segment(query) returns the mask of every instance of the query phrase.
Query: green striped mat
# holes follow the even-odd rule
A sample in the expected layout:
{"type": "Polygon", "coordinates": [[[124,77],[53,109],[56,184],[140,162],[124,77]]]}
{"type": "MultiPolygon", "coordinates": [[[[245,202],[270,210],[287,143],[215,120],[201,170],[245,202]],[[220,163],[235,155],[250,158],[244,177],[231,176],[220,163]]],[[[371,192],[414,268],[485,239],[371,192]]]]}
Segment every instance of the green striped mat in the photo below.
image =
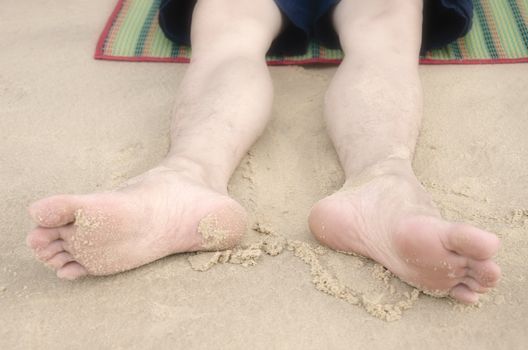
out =
{"type": "MultiPolygon", "coordinates": [[[[528,62],[528,0],[473,0],[475,11],[473,26],[469,34],[444,48],[431,51],[421,58],[421,63],[430,64],[467,64],[528,62]]],[[[119,0],[101,35],[96,49],[95,58],[99,59],[131,61],[188,62],[191,54],[190,47],[175,45],[163,35],[157,21],[158,9],[160,0],[119,0]]],[[[338,63],[343,57],[341,50],[331,50],[312,42],[306,55],[294,56],[268,56],[268,64],[338,63]]]]}

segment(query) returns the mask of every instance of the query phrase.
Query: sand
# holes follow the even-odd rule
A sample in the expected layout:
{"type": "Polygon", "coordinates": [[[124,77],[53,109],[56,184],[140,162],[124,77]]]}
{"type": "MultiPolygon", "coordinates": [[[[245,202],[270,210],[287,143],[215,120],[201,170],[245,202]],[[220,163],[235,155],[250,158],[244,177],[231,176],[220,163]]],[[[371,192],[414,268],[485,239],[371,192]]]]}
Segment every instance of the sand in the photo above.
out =
{"type": "Polygon", "coordinates": [[[170,113],[176,90],[186,65],[104,62],[91,59],[96,39],[113,5],[113,0],[24,2],[5,0],[0,15],[0,231],[0,349],[139,348],[306,348],[432,349],[449,348],[484,349],[523,349],[528,343],[528,162],[528,65],[421,67],[425,91],[425,116],[414,167],[447,219],[466,221],[497,233],[504,243],[497,259],[504,272],[503,282],[475,307],[462,306],[452,301],[427,296],[393,277],[388,271],[365,258],[340,253],[318,246],[308,230],[306,218],[312,203],[338,189],[344,178],[321,118],[323,94],[336,67],[272,67],[276,95],[271,124],[240,165],[230,183],[229,191],[249,212],[249,226],[242,246],[230,251],[175,255],[121,275],[71,282],[59,281],[49,269],[35,262],[23,241],[32,225],[24,209],[31,201],[56,193],[86,193],[110,188],[158,163],[167,150],[170,113]]]}

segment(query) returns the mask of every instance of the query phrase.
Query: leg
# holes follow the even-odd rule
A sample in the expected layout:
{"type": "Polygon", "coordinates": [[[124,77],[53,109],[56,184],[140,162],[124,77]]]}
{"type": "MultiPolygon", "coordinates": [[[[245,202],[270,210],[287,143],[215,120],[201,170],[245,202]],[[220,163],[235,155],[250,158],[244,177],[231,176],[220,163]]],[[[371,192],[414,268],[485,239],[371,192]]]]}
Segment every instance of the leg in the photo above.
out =
{"type": "Polygon", "coordinates": [[[342,189],[335,194],[320,201],[313,207],[309,220],[311,229],[318,240],[337,250],[352,251],[372,258],[409,283],[437,295],[449,295],[463,302],[472,303],[478,300],[478,293],[483,293],[496,284],[501,271],[491,258],[498,251],[499,241],[495,235],[468,225],[447,222],[441,218],[438,210],[413,173],[411,162],[419,129],[422,110],[422,95],[418,70],[422,8],[422,0],[375,0],[366,2],[358,0],[342,0],[334,10],[334,23],[346,56],[327,91],[325,111],[329,132],[340,158],[347,179],[342,189]]]}
{"type": "Polygon", "coordinates": [[[73,279],[87,274],[106,275],[130,269],[174,253],[190,251],[225,249],[236,244],[245,231],[245,213],[242,207],[227,195],[227,182],[239,161],[264,128],[271,110],[272,86],[265,60],[265,53],[281,27],[281,15],[273,0],[200,0],[194,12],[192,29],[193,57],[181,85],[175,109],[171,133],[171,150],[161,165],[128,182],[115,191],[89,195],[55,196],[41,200],[31,205],[29,213],[38,226],[29,234],[27,241],[39,259],[56,270],[59,277],[73,279]]]}

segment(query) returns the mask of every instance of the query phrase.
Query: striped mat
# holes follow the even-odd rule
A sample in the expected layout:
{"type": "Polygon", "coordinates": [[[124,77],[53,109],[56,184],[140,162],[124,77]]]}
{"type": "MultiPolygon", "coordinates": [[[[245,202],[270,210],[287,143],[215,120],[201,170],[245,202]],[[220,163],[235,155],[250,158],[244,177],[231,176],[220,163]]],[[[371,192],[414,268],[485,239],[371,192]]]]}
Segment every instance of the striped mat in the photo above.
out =
{"type": "MultiPolygon", "coordinates": [[[[430,51],[420,58],[422,64],[479,64],[528,62],[528,0],[474,0],[475,15],[472,30],[467,36],[441,49],[430,51]]],[[[159,0],[119,0],[101,35],[96,48],[95,59],[130,61],[180,62],[189,62],[191,52],[189,47],[175,45],[163,35],[157,20],[159,0]]],[[[268,56],[268,64],[273,65],[323,63],[339,63],[343,56],[341,50],[330,50],[312,42],[307,53],[301,56],[268,56]]]]}

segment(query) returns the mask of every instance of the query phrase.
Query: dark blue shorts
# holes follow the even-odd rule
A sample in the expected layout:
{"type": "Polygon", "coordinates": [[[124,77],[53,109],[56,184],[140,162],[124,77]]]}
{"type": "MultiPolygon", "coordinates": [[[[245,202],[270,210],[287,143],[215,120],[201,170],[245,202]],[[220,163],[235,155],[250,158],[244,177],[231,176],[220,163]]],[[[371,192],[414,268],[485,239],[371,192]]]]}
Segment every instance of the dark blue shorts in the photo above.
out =
{"type": "MultiPolygon", "coordinates": [[[[283,55],[289,55],[304,54],[311,39],[317,40],[326,47],[333,48],[339,48],[339,41],[331,20],[331,9],[341,0],[275,0],[288,21],[284,29],[274,41],[270,49],[270,54],[283,55]]],[[[471,26],[473,14],[472,0],[424,0],[424,17],[422,51],[444,46],[467,34],[471,26]]],[[[166,36],[173,41],[179,44],[190,45],[190,34],[192,11],[197,0],[161,0],[159,18],[160,25],[166,36]]]]}

